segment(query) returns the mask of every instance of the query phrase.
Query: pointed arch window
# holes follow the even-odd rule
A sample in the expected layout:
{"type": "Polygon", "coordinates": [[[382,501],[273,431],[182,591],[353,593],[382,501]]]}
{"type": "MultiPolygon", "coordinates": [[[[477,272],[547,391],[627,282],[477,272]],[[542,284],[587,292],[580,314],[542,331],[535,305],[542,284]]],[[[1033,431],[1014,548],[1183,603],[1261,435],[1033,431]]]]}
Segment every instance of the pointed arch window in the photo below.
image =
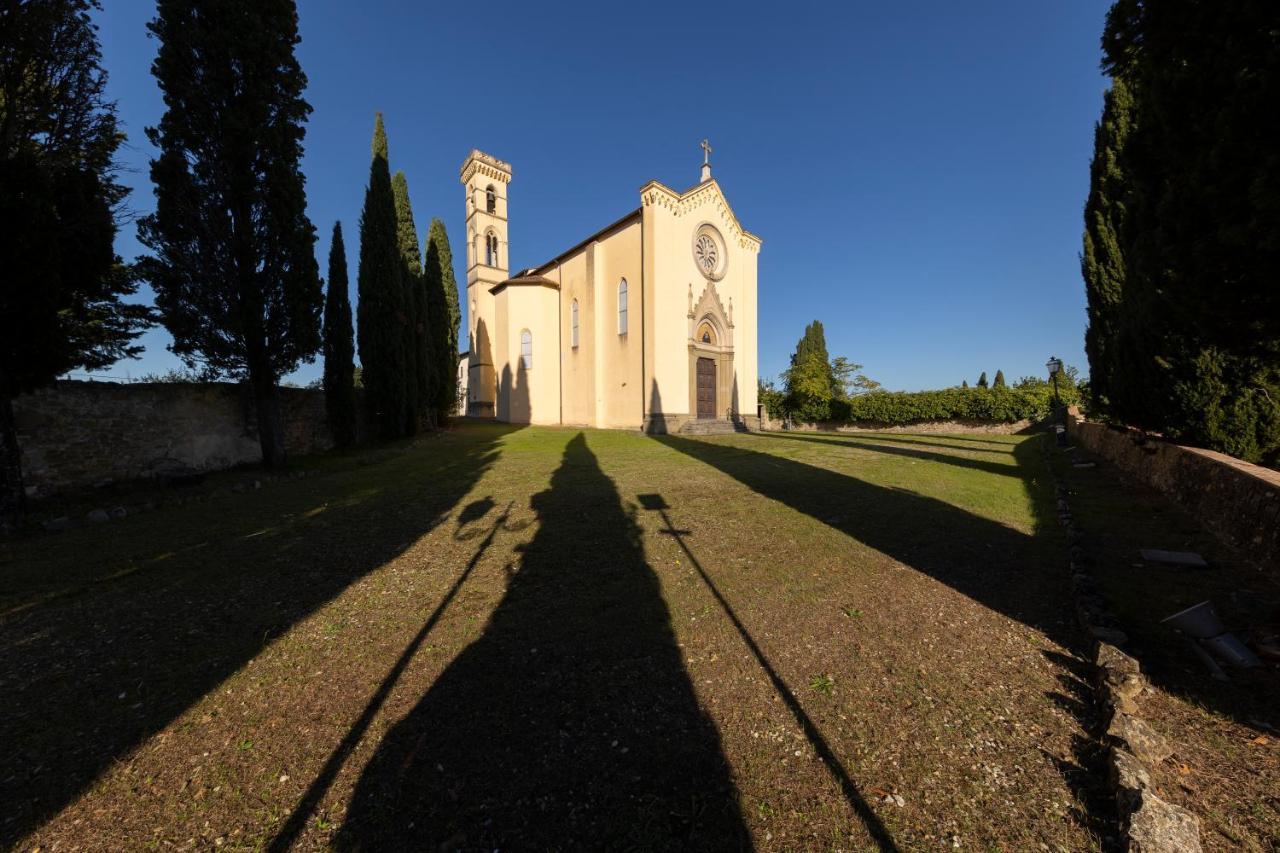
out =
{"type": "Polygon", "coordinates": [[[486,211],[491,214],[496,212],[496,194],[494,186],[491,183],[486,189],[486,211]]]}
{"type": "Polygon", "coordinates": [[[527,329],[521,330],[521,369],[528,370],[532,369],[533,355],[533,350],[532,337],[531,332],[527,329]]]}
{"type": "Polygon", "coordinates": [[[493,267],[499,266],[498,247],[498,238],[493,232],[489,232],[486,236],[486,244],[485,261],[486,265],[493,267]]]}
{"type": "Polygon", "coordinates": [[[624,277],[620,282],[618,289],[618,335],[626,335],[628,331],[628,285],[627,281],[624,277]]]}
{"type": "Polygon", "coordinates": [[[578,299],[573,299],[571,305],[571,347],[576,350],[579,346],[579,308],[578,299]]]}

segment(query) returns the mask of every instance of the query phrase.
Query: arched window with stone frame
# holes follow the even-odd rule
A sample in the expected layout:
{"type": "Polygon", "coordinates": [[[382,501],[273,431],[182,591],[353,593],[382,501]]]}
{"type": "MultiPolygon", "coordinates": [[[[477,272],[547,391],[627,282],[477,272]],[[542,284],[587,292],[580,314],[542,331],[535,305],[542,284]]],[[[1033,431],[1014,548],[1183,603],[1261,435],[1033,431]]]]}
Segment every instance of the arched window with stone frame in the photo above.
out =
{"type": "Polygon", "coordinates": [[[533,358],[533,352],[532,333],[527,329],[523,329],[520,334],[521,346],[521,360],[520,365],[522,369],[529,370],[532,368],[533,358]]]}
{"type": "Polygon", "coordinates": [[[628,284],[626,279],[622,278],[618,287],[618,332],[619,336],[628,334],[628,284]]]}
{"type": "Polygon", "coordinates": [[[571,348],[576,349],[579,347],[579,304],[577,299],[573,299],[571,303],[571,348]]]}
{"type": "Polygon", "coordinates": [[[486,243],[485,262],[487,266],[495,267],[499,266],[498,247],[498,237],[491,231],[486,234],[486,243]]]}

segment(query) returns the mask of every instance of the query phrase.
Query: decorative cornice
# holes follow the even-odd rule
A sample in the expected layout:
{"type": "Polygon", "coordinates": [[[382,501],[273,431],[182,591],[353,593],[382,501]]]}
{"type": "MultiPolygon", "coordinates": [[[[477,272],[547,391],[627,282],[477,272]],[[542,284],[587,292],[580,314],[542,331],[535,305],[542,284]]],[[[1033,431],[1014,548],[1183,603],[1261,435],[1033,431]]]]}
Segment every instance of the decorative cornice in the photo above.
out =
{"type": "Polygon", "coordinates": [[[504,289],[510,286],[537,286],[549,288],[555,290],[559,290],[560,286],[558,282],[540,275],[526,275],[508,279],[491,288],[489,292],[495,295],[504,289]]]}
{"type": "Polygon", "coordinates": [[[473,149],[464,162],[460,170],[460,182],[465,184],[477,173],[487,178],[509,184],[512,174],[512,169],[511,165],[477,149],[473,149]]]}
{"type": "Polygon", "coordinates": [[[659,206],[671,210],[677,217],[682,216],[704,203],[710,197],[727,226],[733,239],[737,241],[740,247],[757,253],[762,245],[762,239],[744,229],[729,205],[722,190],[713,178],[701,183],[682,194],[654,179],[640,189],[642,206],[659,206]]]}
{"type": "Polygon", "coordinates": [[[710,281],[705,286],[696,304],[692,306],[688,314],[689,328],[688,333],[691,343],[701,343],[696,341],[696,328],[703,319],[710,319],[717,328],[718,344],[727,349],[733,349],[733,325],[719,297],[715,283],[710,281]]]}

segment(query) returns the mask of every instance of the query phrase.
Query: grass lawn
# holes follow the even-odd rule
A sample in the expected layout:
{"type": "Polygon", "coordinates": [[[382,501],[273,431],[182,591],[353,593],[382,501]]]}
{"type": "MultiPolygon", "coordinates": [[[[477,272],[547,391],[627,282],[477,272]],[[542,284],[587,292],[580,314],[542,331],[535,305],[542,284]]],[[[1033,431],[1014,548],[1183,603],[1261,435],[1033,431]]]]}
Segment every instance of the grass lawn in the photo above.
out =
{"type": "Polygon", "coordinates": [[[229,471],[198,487],[221,496],[160,509],[114,522],[0,543],[0,802],[0,846],[43,849],[316,849],[1095,849],[1109,829],[1086,729],[1096,724],[1075,656],[1082,648],[1069,606],[1066,552],[1038,439],[997,435],[779,434],[657,439],[621,432],[470,425],[414,443],[301,461],[311,475],[229,495],[226,487],[256,475],[229,471]]]}

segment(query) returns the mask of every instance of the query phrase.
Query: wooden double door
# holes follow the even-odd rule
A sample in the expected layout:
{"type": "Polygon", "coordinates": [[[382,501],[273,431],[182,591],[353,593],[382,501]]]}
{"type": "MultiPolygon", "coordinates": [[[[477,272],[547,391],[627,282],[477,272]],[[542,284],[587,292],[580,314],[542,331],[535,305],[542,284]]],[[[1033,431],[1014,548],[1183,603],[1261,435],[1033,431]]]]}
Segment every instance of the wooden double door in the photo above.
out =
{"type": "Polygon", "coordinates": [[[699,357],[696,364],[697,419],[714,419],[716,415],[716,398],[717,394],[716,379],[716,363],[714,359],[699,357]]]}

